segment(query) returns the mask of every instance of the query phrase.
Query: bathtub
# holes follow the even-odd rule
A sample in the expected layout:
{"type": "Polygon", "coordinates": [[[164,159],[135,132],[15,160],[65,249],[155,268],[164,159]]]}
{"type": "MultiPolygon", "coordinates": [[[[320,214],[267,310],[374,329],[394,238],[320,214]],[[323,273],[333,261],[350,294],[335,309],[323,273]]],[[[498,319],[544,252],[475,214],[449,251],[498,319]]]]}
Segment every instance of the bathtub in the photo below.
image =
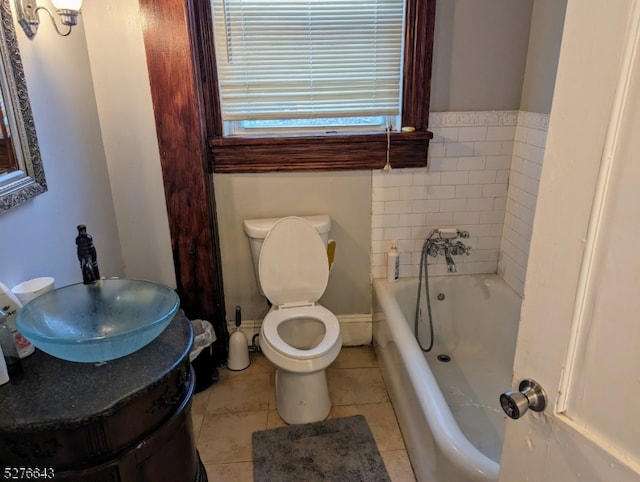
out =
{"type": "MultiPolygon", "coordinates": [[[[402,279],[394,284],[382,279],[374,280],[373,340],[380,366],[405,442],[412,465],[418,481],[451,482],[497,481],[506,416],[500,408],[499,394],[511,387],[512,369],[521,301],[518,295],[496,275],[449,275],[429,278],[435,342],[430,353],[422,353],[413,334],[418,279],[402,279]],[[451,361],[439,361],[438,355],[446,355],[451,361]]],[[[428,347],[430,338],[424,290],[422,294],[419,333],[423,347],[428,347]]]]}

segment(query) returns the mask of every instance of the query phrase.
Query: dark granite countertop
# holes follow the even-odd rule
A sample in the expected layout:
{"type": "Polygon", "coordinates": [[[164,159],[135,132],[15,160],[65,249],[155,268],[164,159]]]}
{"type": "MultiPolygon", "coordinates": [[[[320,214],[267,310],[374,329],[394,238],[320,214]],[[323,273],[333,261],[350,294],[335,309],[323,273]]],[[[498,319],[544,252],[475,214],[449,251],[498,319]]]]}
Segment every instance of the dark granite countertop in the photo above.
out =
{"type": "Polygon", "coordinates": [[[180,310],[167,328],[149,345],[127,356],[101,364],[71,362],[52,357],[39,350],[22,361],[24,373],[0,387],[0,433],[13,431],[36,430],[87,423],[96,418],[107,416],[160,381],[188,356],[192,345],[193,331],[189,321],[180,310]]]}

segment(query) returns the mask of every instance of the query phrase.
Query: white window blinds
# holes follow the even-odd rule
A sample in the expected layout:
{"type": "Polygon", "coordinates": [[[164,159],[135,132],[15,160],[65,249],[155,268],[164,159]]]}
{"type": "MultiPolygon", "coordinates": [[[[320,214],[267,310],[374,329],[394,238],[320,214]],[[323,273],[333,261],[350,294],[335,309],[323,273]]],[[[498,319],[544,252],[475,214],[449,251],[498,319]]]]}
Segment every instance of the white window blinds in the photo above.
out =
{"type": "Polygon", "coordinates": [[[217,64],[221,94],[222,117],[224,121],[263,119],[288,119],[386,115],[398,115],[400,110],[404,0],[212,0],[217,64]]]}

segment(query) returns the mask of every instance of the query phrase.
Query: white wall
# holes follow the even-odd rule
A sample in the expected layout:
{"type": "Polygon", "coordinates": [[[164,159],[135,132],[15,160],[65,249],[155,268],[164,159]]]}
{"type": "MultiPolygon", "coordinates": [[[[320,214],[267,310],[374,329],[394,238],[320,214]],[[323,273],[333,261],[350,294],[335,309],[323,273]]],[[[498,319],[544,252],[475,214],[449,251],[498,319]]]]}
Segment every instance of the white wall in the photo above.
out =
{"type": "Polygon", "coordinates": [[[431,112],[458,111],[519,110],[528,47],[533,0],[439,0],[436,4],[436,13],[431,100],[431,112]]]}
{"type": "Polygon", "coordinates": [[[127,0],[87,1],[83,6],[83,14],[96,98],[118,229],[124,262],[124,273],[129,277],[156,280],[175,288],[176,284],[160,162],[142,31],[142,22],[137,1],[127,0]]]}
{"type": "Polygon", "coordinates": [[[52,276],[56,278],[56,286],[62,286],[82,280],[77,258],[75,242],[77,224],[86,224],[95,241],[102,274],[108,276],[123,276],[123,263],[109,179],[101,135],[82,22],[68,37],[59,37],[48,20],[44,19],[34,40],[29,40],[17,24],[16,28],[48,187],[47,192],[24,204],[0,215],[0,280],[10,287],[23,280],[41,276],[52,276]]]}

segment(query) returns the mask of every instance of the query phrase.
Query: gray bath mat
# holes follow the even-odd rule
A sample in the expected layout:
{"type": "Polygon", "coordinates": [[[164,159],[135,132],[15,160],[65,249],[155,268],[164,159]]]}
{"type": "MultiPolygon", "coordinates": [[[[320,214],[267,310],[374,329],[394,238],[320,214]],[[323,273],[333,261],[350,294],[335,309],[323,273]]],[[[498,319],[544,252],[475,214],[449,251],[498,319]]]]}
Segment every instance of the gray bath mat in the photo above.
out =
{"type": "Polygon", "coordinates": [[[300,425],[292,425],[253,433],[253,460],[254,482],[267,482],[364,481],[389,482],[390,480],[370,429],[363,415],[358,415],[344,418],[333,419],[322,422],[300,425]]]}

